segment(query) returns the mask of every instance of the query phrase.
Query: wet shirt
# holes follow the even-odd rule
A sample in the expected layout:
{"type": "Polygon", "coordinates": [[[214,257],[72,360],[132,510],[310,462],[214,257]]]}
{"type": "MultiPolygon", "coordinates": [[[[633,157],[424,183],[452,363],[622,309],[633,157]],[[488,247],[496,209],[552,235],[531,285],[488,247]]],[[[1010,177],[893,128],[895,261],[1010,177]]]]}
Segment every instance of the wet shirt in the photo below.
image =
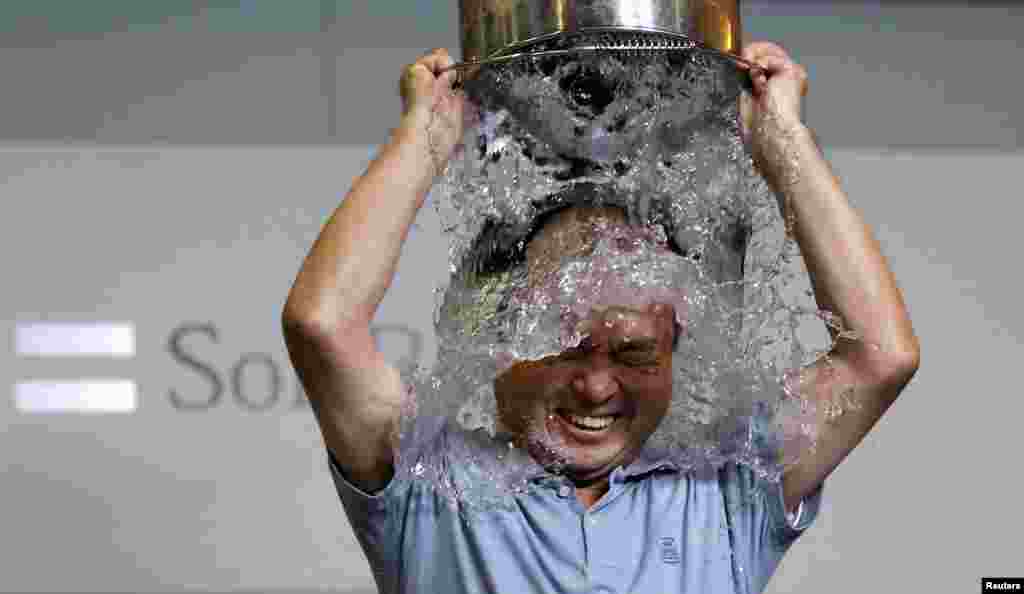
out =
{"type": "MultiPolygon", "coordinates": [[[[646,455],[611,474],[609,490],[590,510],[577,501],[573,485],[566,479],[547,475],[530,482],[532,487],[514,496],[514,506],[467,511],[437,491],[431,482],[396,477],[381,492],[366,494],[346,480],[336,462],[328,455],[329,466],[346,513],[368,560],[381,594],[432,592],[451,594],[495,592],[594,593],[715,593],[756,594],[763,590],[788,548],[816,517],[821,497],[820,490],[803,501],[795,517],[786,516],[780,484],[759,481],[748,468],[730,464],[717,471],[682,473],[668,460],[646,455]]],[[[439,444],[452,437],[446,429],[436,440],[439,444]]]]}

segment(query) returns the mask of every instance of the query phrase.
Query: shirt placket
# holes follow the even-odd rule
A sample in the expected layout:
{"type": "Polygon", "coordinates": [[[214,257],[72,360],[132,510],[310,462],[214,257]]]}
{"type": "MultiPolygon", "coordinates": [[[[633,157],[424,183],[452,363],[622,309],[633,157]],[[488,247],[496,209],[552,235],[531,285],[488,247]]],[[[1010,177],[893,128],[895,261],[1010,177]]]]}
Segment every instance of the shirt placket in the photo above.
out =
{"type": "Polygon", "coordinates": [[[623,538],[630,538],[630,532],[621,523],[616,521],[614,502],[623,490],[623,479],[620,471],[615,471],[610,478],[609,492],[595,505],[589,510],[584,510],[581,519],[582,529],[587,552],[586,569],[588,592],[601,593],[620,592],[629,560],[625,557],[632,548],[631,543],[624,543],[623,538]]]}

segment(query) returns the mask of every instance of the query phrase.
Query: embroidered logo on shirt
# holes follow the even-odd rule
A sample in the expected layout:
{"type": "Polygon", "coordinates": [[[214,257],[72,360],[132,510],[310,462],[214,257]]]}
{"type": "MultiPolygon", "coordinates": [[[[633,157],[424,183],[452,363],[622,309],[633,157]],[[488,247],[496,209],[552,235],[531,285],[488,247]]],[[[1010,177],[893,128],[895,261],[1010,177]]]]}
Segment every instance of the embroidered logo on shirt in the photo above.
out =
{"type": "Polygon", "coordinates": [[[665,537],[660,539],[661,551],[661,556],[663,563],[675,565],[681,563],[681,557],[677,547],[675,538],[671,537],[665,537]]]}

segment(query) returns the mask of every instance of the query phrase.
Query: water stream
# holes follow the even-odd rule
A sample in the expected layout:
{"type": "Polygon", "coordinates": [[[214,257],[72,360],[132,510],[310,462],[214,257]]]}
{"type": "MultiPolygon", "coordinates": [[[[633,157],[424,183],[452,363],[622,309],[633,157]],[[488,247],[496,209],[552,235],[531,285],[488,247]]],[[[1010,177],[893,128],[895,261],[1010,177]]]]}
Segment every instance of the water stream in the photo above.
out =
{"type": "MultiPolygon", "coordinates": [[[[841,330],[841,321],[817,309],[796,244],[786,231],[776,197],[756,170],[740,134],[738,103],[744,75],[723,59],[695,50],[661,53],[598,53],[521,61],[485,68],[465,83],[466,119],[464,138],[431,193],[449,243],[450,276],[436,291],[437,364],[431,369],[407,370],[410,398],[402,427],[398,472],[432,482],[453,501],[472,506],[498,505],[524,490],[538,474],[556,475],[572,467],[576,450],[549,428],[543,414],[510,420],[495,381],[518,363],[555,357],[578,348],[601,325],[630,324],[635,311],[668,311],[675,339],[671,355],[671,398],[645,448],[685,469],[734,461],[752,467],[760,477],[772,481],[814,447],[822,406],[800,396],[800,369],[823,358],[833,344],[825,323],[841,330]],[[602,209],[620,216],[582,218],[574,225],[551,225],[572,210],[602,209]],[[439,455],[426,441],[436,439],[442,423],[450,427],[439,455]]],[[[843,398],[826,404],[832,417],[855,404],[849,386],[836,386],[843,398]]],[[[639,388],[630,398],[646,397],[639,388]]]]}

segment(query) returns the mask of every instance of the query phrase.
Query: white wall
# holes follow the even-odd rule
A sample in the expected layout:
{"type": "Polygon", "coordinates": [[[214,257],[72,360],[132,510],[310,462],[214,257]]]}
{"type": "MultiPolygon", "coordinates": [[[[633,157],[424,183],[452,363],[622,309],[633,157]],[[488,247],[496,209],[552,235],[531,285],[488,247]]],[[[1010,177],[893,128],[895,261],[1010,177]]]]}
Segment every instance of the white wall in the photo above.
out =
{"type": "MultiPolygon", "coordinates": [[[[289,370],[281,402],[262,412],[248,410],[231,396],[230,368],[248,353],[266,354],[278,369],[288,369],[277,317],[297,268],[323,222],[370,157],[370,148],[227,148],[73,147],[0,149],[0,267],[6,280],[0,303],[0,319],[11,337],[18,323],[41,321],[113,321],[133,323],[138,336],[134,359],[34,359],[16,356],[12,340],[0,341],[0,382],[6,386],[26,380],[120,377],[138,382],[138,410],[120,415],[42,415],[17,413],[12,397],[0,402],[0,448],[5,504],[0,509],[1,588],[7,591],[122,591],[328,588],[369,592],[372,579],[330,484],[317,431],[309,409],[291,409],[297,390],[289,370]],[[176,360],[168,340],[187,324],[215,326],[218,341],[195,330],[181,345],[217,373],[226,388],[221,401],[205,410],[178,410],[171,401],[171,389],[190,402],[202,402],[211,394],[211,380],[176,360]]],[[[786,558],[770,592],[854,592],[901,589],[950,593],[976,590],[980,576],[1019,574],[1022,515],[1016,512],[1021,482],[1015,437],[1023,411],[1017,368],[1024,317],[1016,303],[1022,286],[1014,243],[1021,217],[1019,173],[1024,167],[1023,153],[833,151],[831,156],[852,199],[876,229],[903,287],[925,353],[920,374],[872,434],[829,480],[823,515],[786,558]]],[[[402,324],[427,334],[426,361],[433,357],[429,290],[443,272],[445,251],[426,210],[403,255],[396,283],[383,305],[377,324],[402,324]]],[[[268,389],[267,369],[252,366],[244,377],[243,395],[254,401],[268,389]]],[[[406,355],[407,341],[395,333],[382,337],[384,351],[393,359],[406,355]]]]}

